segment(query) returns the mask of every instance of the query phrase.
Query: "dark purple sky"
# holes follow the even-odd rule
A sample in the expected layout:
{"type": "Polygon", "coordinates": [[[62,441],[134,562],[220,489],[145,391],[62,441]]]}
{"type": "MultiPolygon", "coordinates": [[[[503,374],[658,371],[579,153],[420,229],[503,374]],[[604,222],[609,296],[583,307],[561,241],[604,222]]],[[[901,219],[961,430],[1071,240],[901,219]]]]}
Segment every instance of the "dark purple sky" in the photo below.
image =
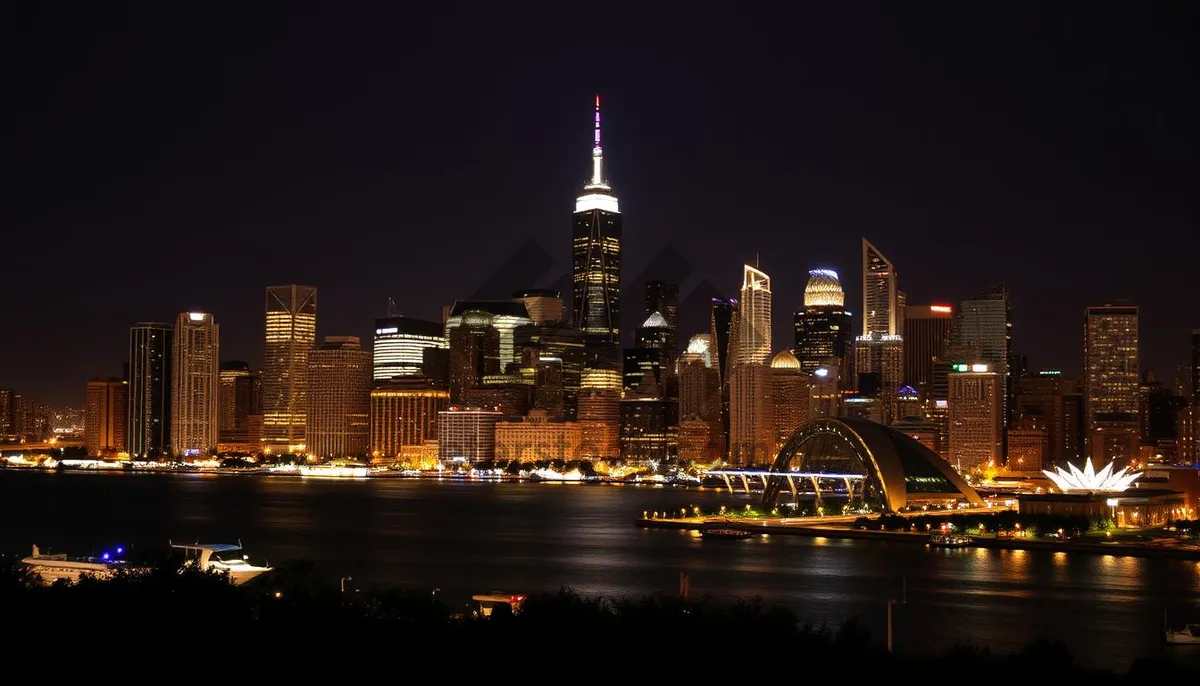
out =
{"type": "Polygon", "coordinates": [[[691,264],[685,293],[704,280],[730,293],[740,284],[740,262],[758,254],[774,281],[776,349],[790,344],[790,312],[799,305],[808,268],[828,265],[841,271],[854,312],[859,312],[859,236],[866,235],[894,260],[910,302],[956,301],[1001,278],[1012,287],[1016,350],[1028,352],[1032,366],[1079,370],[1082,308],[1122,296],[1142,305],[1143,362],[1169,381],[1200,319],[1197,273],[1197,8],[1180,2],[1164,14],[1141,3],[993,4],[858,4],[844,14],[823,6],[771,16],[647,9],[629,14],[522,14],[511,4],[494,5],[494,13],[359,15],[335,3],[314,14],[305,2],[291,5],[159,3],[132,10],[115,3],[27,3],[0,14],[6,52],[3,219],[5,295],[0,304],[0,382],[50,402],[81,402],[87,377],[120,373],[130,324],[196,308],[214,312],[222,328],[223,357],[261,363],[263,287],[293,281],[320,287],[319,334],[367,334],[390,294],[405,314],[438,319],[442,304],[471,295],[525,239],[544,248],[556,265],[529,279],[548,284],[568,269],[572,198],[588,174],[592,93],[603,94],[608,175],[622,200],[627,282],[670,246],[691,264]]]}

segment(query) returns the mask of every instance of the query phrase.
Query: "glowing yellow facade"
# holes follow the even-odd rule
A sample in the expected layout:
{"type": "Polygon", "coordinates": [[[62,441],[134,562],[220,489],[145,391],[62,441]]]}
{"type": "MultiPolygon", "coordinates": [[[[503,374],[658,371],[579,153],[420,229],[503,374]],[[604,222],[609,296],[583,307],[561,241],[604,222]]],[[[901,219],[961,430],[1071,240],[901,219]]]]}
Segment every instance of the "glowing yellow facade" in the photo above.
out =
{"type": "Polygon", "coordinates": [[[316,340],[316,321],[317,291],[315,287],[289,285],[268,287],[266,297],[265,354],[263,374],[263,447],[277,453],[302,453],[306,447],[308,359],[316,340]]]}

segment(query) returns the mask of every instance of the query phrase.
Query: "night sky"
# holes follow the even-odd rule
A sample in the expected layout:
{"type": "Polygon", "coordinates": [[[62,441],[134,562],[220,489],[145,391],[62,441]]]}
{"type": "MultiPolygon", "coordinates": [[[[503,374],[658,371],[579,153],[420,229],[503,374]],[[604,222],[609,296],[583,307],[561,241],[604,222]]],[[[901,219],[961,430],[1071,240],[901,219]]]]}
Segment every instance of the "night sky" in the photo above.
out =
{"type": "MultiPolygon", "coordinates": [[[[1083,307],[1125,297],[1142,306],[1142,362],[1169,383],[1200,320],[1197,278],[1197,4],[1155,10],[1142,3],[1072,3],[1068,10],[1041,3],[859,4],[840,13],[822,3],[791,14],[737,16],[728,5],[582,15],[518,13],[510,3],[481,12],[358,14],[335,2],[316,14],[305,4],[146,3],[134,10],[117,3],[28,3],[0,13],[6,48],[2,212],[5,295],[0,304],[0,383],[51,403],[81,403],[88,377],[121,374],[131,323],[203,308],[221,324],[222,357],[261,364],[264,286],[299,282],[319,287],[319,335],[368,334],[390,295],[404,314],[439,320],[442,305],[474,294],[522,244],[518,264],[536,264],[538,245],[553,264],[504,290],[554,283],[567,273],[573,196],[589,175],[592,94],[602,96],[607,175],[622,201],[626,284],[672,249],[685,294],[697,288],[735,293],[743,262],[756,259],[774,280],[775,349],[791,346],[790,323],[812,266],[839,269],[855,315],[860,307],[860,237],[866,235],[894,261],[910,303],[955,302],[1003,278],[1013,291],[1014,348],[1029,355],[1031,366],[1079,373],[1083,307]]],[[[683,337],[696,332],[704,312],[685,311],[683,337]]]]}

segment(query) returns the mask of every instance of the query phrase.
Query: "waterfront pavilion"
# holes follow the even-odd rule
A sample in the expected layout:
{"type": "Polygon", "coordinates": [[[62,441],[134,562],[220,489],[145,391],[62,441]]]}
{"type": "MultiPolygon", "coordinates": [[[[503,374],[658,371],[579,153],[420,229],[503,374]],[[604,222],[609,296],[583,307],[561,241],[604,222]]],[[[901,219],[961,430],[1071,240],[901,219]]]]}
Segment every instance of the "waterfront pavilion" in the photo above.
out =
{"type": "Polygon", "coordinates": [[[864,419],[827,417],[811,420],[797,428],[778,453],[769,471],[761,473],[764,484],[762,507],[767,510],[773,508],[785,490],[796,503],[803,496],[815,497],[818,502],[834,497],[877,506],[884,511],[895,512],[928,505],[945,506],[962,505],[983,507],[984,503],[972,487],[961,478],[951,465],[934,452],[911,437],[890,427],[864,419]]]}

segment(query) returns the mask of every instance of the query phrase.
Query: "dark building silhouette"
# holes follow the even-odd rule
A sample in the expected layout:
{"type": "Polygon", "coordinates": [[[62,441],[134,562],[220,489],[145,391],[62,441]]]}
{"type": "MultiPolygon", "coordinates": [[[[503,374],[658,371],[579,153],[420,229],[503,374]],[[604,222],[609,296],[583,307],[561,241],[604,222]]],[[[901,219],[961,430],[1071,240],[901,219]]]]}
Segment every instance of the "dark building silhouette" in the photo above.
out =
{"type": "Polygon", "coordinates": [[[128,393],[129,409],[127,415],[128,427],[126,433],[127,451],[132,459],[154,459],[168,454],[171,446],[172,394],[172,371],[174,327],[167,323],[148,322],[136,324],[131,328],[129,360],[130,374],[128,393]]]}
{"type": "Polygon", "coordinates": [[[664,348],[668,366],[672,365],[679,353],[679,321],[678,317],[679,301],[679,285],[659,280],[647,281],[645,286],[644,309],[644,317],[649,318],[656,312],[666,321],[666,331],[664,348]]]}
{"type": "Polygon", "coordinates": [[[735,337],[735,327],[738,311],[738,300],[731,298],[713,298],[710,302],[710,354],[720,376],[721,394],[721,416],[723,444],[728,450],[730,427],[730,395],[729,372],[730,349],[735,337]]]}
{"type": "Polygon", "coordinates": [[[904,382],[923,393],[931,393],[934,376],[934,361],[945,358],[952,320],[952,307],[947,305],[906,305],[905,310],[903,334],[904,340],[904,382]]]}
{"type": "Polygon", "coordinates": [[[539,326],[535,324],[517,327],[514,331],[514,344],[518,351],[531,349],[536,350],[539,357],[556,358],[561,360],[562,370],[563,418],[569,420],[577,420],[581,376],[586,362],[586,335],[579,330],[562,326],[539,326]]]}
{"type": "Polygon", "coordinates": [[[464,402],[466,391],[482,384],[485,376],[500,374],[500,333],[493,323],[491,314],[477,310],[470,310],[462,315],[459,325],[450,330],[449,341],[450,360],[449,369],[450,404],[464,402]]]}

